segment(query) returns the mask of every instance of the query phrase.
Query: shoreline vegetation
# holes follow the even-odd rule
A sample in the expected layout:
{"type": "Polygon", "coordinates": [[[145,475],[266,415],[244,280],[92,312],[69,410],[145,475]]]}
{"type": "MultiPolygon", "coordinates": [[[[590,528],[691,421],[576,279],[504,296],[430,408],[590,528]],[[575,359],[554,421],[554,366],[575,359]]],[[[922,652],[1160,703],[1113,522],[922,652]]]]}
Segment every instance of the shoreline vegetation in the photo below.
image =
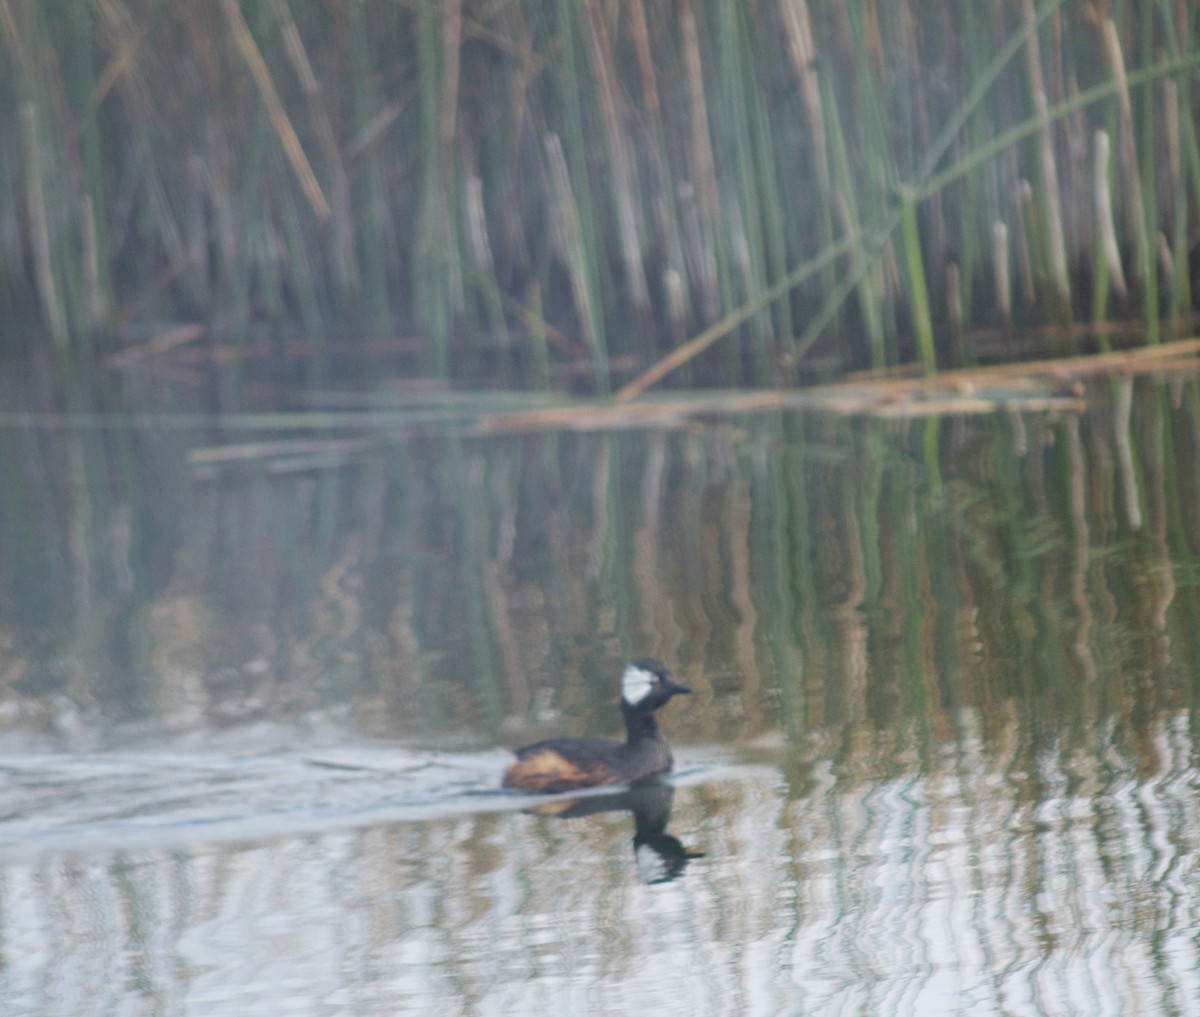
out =
{"type": "Polygon", "coordinates": [[[654,386],[752,388],[835,382],[855,371],[935,373],[1001,361],[1071,356],[1186,339],[1195,330],[1200,198],[1197,13],[1190,3],[875,0],[646,3],[642,0],[373,0],[334,6],[291,0],[172,5],[150,0],[0,1],[0,301],[9,321],[35,322],[22,336],[0,334],[0,352],[36,347],[69,376],[99,360],[122,372],[142,364],[303,362],[307,387],[320,388],[332,363],[370,377],[417,377],[473,386],[582,392],[630,401],[654,386]]]}

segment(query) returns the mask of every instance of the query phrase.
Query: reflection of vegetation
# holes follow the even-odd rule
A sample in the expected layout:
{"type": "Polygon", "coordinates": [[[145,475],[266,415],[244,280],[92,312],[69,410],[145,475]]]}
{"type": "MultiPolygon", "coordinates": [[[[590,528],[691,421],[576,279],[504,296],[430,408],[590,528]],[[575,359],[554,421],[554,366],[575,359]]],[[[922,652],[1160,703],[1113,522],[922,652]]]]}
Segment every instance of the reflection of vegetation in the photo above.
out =
{"type": "Polygon", "coordinates": [[[311,470],[164,473],[163,463],[181,461],[178,432],[7,431],[10,467],[29,482],[5,486],[6,507],[37,498],[38,511],[6,511],[0,522],[2,588],[43,592],[0,601],[0,666],[8,724],[49,723],[65,702],[91,720],[145,715],[168,727],[349,714],[370,731],[424,741],[473,737],[514,743],[542,732],[609,733],[612,667],[634,651],[663,657],[701,693],[672,740],[766,742],[780,730],[796,763],[814,738],[841,737],[844,761],[879,768],[955,737],[963,709],[977,717],[985,744],[1008,739],[1014,716],[1028,718],[1032,749],[1045,738],[1086,737],[1104,723],[1135,744],[1149,721],[1194,700],[1196,667],[1198,514],[1177,492],[1196,486],[1196,386],[1139,383],[1127,413],[1120,385],[1088,388],[1085,413],[949,418],[930,423],[806,414],[761,414],[690,429],[468,437],[429,433],[362,450],[355,462],[311,470]],[[31,460],[10,439],[17,432],[33,443],[31,460]]]}
{"type": "Polygon", "coordinates": [[[350,351],[394,358],[427,374],[547,383],[552,367],[599,390],[675,348],[678,366],[732,335],[693,367],[693,377],[749,384],[795,375],[811,342],[834,329],[843,340],[817,371],[919,358],[925,370],[977,356],[967,331],[982,326],[1048,324],[1042,344],[1071,343],[1070,322],[1086,321],[1102,338],[1135,316],[1147,341],[1186,330],[1194,302],[1187,250],[1196,218],[1195,29],[1187,4],[972,3],[784,0],[748,6],[708,0],[679,3],[414,2],[161,4],[155,0],[71,4],[7,3],[0,18],[0,148],[9,185],[0,195],[0,249],[0,293],[41,318],[66,370],[118,331],[125,365],[145,350],[208,344],[201,356],[245,355],[260,324],[271,339],[253,352],[277,358],[340,351],[321,337],[333,326],[373,337],[350,351]],[[306,349],[278,338],[287,323],[308,334],[306,349]]]}

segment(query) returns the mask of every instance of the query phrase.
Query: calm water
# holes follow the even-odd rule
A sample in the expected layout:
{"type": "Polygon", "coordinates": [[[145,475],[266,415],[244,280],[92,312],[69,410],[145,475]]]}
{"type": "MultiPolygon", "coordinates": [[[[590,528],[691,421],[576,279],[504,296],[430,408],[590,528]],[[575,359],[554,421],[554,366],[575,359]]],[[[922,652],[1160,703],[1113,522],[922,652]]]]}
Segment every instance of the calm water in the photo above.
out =
{"type": "Polygon", "coordinates": [[[422,418],[307,434],[161,419],[7,423],[0,440],[0,1014],[63,1014],[1193,1014],[1200,1013],[1200,813],[1196,733],[1200,667],[1200,391],[1194,382],[1098,382],[1077,411],[1007,412],[910,422],[806,412],[690,418],[675,427],[481,436],[422,418]],[[546,803],[498,791],[505,747],[552,733],[617,733],[616,684],[622,661],[646,653],[662,658],[697,691],[662,711],[679,762],[670,783],[546,803]]]}

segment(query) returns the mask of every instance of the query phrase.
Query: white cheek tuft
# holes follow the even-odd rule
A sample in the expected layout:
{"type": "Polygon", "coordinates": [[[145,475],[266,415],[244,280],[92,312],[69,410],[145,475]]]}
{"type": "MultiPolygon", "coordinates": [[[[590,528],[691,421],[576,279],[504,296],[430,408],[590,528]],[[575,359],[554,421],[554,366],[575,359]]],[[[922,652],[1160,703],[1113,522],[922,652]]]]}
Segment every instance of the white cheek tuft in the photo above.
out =
{"type": "Polygon", "coordinates": [[[635,705],[642,701],[650,692],[656,677],[652,673],[634,665],[630,665],[625,670],[622,677],[622,698],[631,705],[635,705]]]}

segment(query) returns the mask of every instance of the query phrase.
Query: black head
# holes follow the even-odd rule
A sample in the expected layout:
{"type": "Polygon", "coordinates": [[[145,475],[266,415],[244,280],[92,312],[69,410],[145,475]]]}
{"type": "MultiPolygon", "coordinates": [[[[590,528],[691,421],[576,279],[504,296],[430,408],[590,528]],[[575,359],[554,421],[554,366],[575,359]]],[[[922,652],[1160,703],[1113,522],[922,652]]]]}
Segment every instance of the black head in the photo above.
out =
{"type": "Polygon", "coordinates": [[[622,674],[622,701],[626,706],[640,710],[656,710],[668,701],[673,695],[691,693],[690,689],[677,683],[668,669],[660,662],[652,658],[640,658],[629,663],[622,674]]]}

